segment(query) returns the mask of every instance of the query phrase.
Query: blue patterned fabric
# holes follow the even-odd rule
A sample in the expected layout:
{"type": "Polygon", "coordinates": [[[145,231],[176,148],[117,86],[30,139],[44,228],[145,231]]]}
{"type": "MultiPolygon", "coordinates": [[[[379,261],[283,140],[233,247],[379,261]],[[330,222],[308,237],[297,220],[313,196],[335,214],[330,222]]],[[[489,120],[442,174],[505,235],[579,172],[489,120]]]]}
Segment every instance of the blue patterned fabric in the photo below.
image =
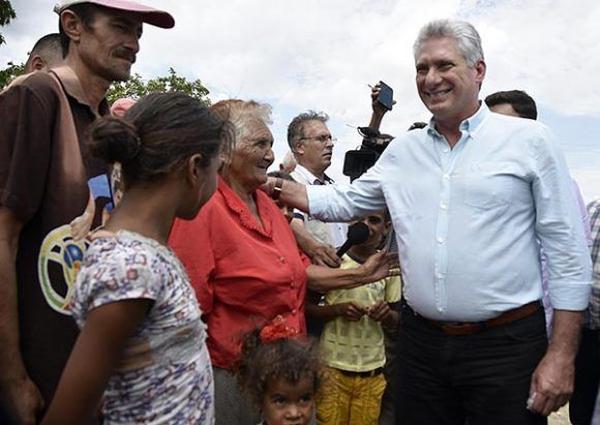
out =
{"type": "Polygon", "coordinates": [[[132,299],[150,299],[154,302],[145,319],[128,342],[123,358],[116,372],[109,380],[103,399],[104,424],[195,424],[210,425],[214,423],[214,395],[211,363],[205,343],[205,326],[201,320],[201,312],[183,266],[169,249],[155,241],[130,232],[121,231],[115,235],[95,238],[86,253],[83,265],[78,277],[71,308],[78,326],[83,328],[89,311],[109,303],[132,299]]]}

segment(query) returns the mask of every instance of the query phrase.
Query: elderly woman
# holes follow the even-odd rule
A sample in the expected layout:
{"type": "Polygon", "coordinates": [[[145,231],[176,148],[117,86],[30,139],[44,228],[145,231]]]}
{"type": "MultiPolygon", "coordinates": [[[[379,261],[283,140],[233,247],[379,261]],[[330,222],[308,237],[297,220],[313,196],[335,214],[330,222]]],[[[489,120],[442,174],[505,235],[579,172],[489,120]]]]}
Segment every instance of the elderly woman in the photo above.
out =
{"type": "Polygon", "coordinates": [[[221,171],[217,192],[193,221],[177,221],[171,233],[170,244],[186,266],[204,314],[208,329],[208,345],[214,370],[215,383],[216,423],[229,425],[242,424],[255,425],[260,419],[240,393],[231,372],[235,367],[240,351],[241,337],[253,329],[277,318],[284,321],[291,333],[305,335],[304,301],[307,284],[312,289],[323,292],[331,289],[356,286],[381,279],[389,274],[389,264],[383,253],[377,254],[360,267],[352,270],[331,269],[312,265],[299,250],[286,219],[275,203],[259,187],[267,181],[267,169],[274,160],[272,149],[273,137],[267,125],[270,121],[270,107],[253,101],[227,100],[215,104],[211,109],[218,115],[229,120],[236,128],[236,145],[230,158],[226,159],[221,171]]]}

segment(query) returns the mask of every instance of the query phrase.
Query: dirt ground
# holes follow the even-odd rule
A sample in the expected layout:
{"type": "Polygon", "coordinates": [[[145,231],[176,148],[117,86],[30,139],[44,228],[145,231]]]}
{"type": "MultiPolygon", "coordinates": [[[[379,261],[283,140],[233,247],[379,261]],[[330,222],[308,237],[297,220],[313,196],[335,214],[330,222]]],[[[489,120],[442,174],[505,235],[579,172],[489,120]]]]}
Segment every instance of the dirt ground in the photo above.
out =
{"type": "Polygon", "coordinates": [[[550,414],[549,421],[548,420],[549,425],[570,425],[570,423],[568,411],[568,404],[561,409],[557,412],[551,415],[550,414]]]}

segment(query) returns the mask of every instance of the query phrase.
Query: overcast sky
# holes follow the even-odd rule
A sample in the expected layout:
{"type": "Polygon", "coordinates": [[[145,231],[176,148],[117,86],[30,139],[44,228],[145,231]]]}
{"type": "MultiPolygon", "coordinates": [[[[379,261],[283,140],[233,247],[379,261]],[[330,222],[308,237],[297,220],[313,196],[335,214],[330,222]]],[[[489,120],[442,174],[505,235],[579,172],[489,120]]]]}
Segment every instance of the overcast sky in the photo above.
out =
{"type": "MultiPolygon", "coordinates": [[[[149,4],[169,10],[176,19],[175,29],[163,30],[145,26],[140,53],[133,70],[146,78],[165,74],[169,66],[189,78],[199,78],[210,89],[213,102],[230,96],[267,102],[273,106],[276,164],[286,151],[286,127],[293,116],[308,109],[323,110],[331,116],[330,127],[338,139],[331,174],[340,181],[344,152],[360,144],[360,138],[350,126],[366,125],[370,114],[369,84],[382,80],[392,86],[397,104],[384,120],[382,130],[394,134],[402,133],[413,121],[426,121],[431,117],[419,100],[415,89],[412,44],[420,27],[429,20],[446,17],[466,19],[472,22],[481,34],[488,69],[481,97],[498,90],[524,89],[537,100],[541,120],[553,128],[558,135],[572,172],[588,201],[600,196],[600,55],[600,2],[596,0],[496,0],[394,0],[145,0],[149,4]]],[[[9,26],[2,29],[8,43],[0,47],[0,66],[10,60],[22,62],[38,37],[57,30],[57,17],[52,11],[53,2],[46,0],[11,0],[18,16],[9,26]]]]}

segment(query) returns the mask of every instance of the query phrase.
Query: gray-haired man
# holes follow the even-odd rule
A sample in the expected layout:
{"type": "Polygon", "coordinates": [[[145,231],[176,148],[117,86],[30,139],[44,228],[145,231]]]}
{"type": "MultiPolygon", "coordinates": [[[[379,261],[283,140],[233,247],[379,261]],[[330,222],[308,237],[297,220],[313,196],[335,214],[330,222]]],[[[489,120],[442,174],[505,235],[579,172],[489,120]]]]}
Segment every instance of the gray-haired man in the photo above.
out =
{"type": "Polygon", "coordinates": [[[421,100],[434,116],[427,127],[404,134],[390,145],[372,169],[352,184],[302,188],[290,182],[269,181],[265,190],[282,185],[281,200],[310,213],[324,220],[346,220],[388,206],[396,233],[405,288],[400,345],[399,423],[404,424],[543,424],[548,414],[566,403],[573,388],[573,366],[581,323],[581,311],[586,308],[590,289],[591,264],[565,161],[548,129],[540,123],[491,113],[479,100],[479,92],[486,70],[479,34],[468,22],[443,20],[424,25],[415,44],[416,83],[421,100]],[[548,255],[550,296],[555,310],[553,333],[548,345],[545,332],[538,240],[542,242],[548,255]]]}

